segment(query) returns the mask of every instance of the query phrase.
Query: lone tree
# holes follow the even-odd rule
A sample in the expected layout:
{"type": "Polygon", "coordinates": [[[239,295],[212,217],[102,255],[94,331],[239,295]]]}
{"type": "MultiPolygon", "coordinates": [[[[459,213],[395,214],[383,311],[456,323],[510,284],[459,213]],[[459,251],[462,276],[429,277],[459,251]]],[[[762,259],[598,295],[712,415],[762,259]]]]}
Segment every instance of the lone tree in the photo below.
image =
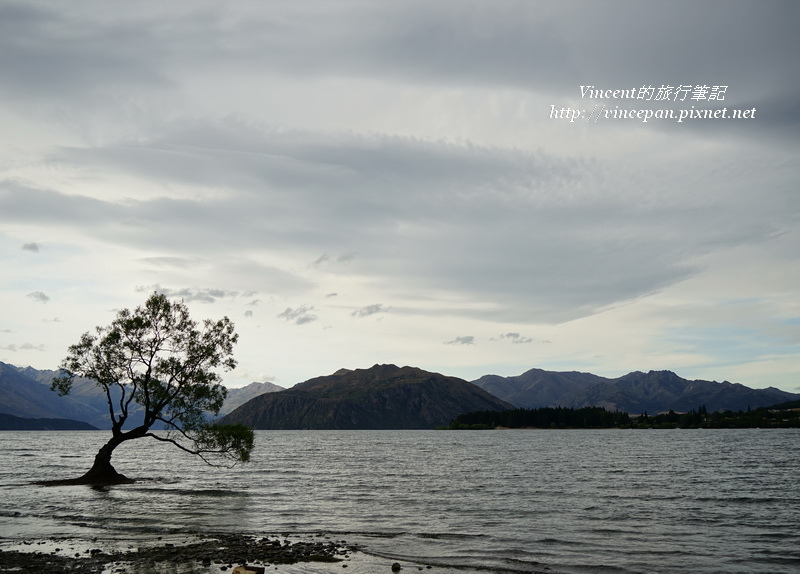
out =
{"type": "Polygon", "coordinates": [[[191,318],[184,302],[172,302],[164,294],[153,293],[144,304],[133,311],[123,309],[109,326],[96,328],[96,334],[85,333],[77,344],[71,346],[61,366],[61,373],[52,382],[51,388],[63,397],[70,392],[75,375],[95,380],[105,394],[112,427],[112,436],[96,455],[91,469],[82,477],[59,482],[75,484],[115,484],[135,482],[116,471],[110,461],[115,448],[127,441],[147,437],[172,444],[214,466],[233,466],[239,462],[247,462],[254,443],[253,429],[242,425],[217,425],[209,422],[208,414],[217,415],[227,394],[215,369],[232,370],[236,364],[232,356],[233,346],[238,338],[232,322],[226,317],[218,321],[205,320],[201,328],[191,318]],[[155,424],[162,432],[151,432],[155,424]]]}

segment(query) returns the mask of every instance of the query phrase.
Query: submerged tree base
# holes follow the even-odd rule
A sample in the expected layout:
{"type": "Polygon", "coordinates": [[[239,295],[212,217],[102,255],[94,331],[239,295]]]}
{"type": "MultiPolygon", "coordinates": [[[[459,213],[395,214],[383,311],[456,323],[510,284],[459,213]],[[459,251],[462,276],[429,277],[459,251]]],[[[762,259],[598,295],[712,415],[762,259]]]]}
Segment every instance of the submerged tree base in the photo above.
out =
{"type": "Polygon", "coordinates": [[[79,478],[36,481],[35,484],[46,486],[88,485],[89,486],[107,486],[128,484],[132,484],[137,481],[127,477],[112,469],[110,472],[99,473],[90,471],[79,478]]]}

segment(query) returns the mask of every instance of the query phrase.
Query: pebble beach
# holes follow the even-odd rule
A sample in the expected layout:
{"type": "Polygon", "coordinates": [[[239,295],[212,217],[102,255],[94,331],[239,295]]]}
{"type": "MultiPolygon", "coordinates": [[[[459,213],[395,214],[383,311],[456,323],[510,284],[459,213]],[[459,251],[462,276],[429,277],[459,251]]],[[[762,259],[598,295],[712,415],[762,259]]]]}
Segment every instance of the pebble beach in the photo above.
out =
{"type": "Polygon", "coordinates": [[[270,572],[285,574],[327,574],[335,572],[350,574],[363,574],[424,571],[445,574],[456,571],[445,567],[397,562],[368,554],[344,540],[334,540],[323,534],[295,537],[288,535],[259,536],[223,533],[199,537],[195,536],[154,541],[152,545],[133,547],[105,547],[98,540],[56,539],[27,541],[0,549],[0,572],[35,572],[39,574],[195,574],[263,574],[270,572]]]}

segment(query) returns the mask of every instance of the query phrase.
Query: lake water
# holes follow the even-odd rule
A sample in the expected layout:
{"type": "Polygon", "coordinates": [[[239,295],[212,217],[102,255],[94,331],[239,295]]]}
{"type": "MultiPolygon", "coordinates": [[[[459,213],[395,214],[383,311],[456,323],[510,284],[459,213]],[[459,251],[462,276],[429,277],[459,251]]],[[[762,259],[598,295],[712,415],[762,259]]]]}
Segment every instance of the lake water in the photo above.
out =
{"type": "Polygon", "coordinates": [[[115,467],[128,476],[153,479],[98,491],[87,487],[42,487],[29,484],[31,480],[75,477],[88,469],[96,449],[107,439],[109,432],[0,432],[0,546],[8,547],[23,539],[67,537],[120,544],[180,534],[227,531],[262,534],[322,532],[364,546],[365,552],[385,558],[459,571],[582,573],[800,573],[800,429],[746,430],[298,431],[257,431],[252,463],[229,470],[212,468],[174,448],[144,438],[124,445],[114,454],[115,467]]]}

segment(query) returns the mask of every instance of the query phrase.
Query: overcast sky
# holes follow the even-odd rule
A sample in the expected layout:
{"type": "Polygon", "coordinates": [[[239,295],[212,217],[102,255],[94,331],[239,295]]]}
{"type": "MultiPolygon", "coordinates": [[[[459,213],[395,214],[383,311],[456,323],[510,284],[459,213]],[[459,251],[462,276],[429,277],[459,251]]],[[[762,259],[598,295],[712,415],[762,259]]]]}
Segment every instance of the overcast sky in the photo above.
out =
{"type": "Polygon", "coordinates": [[[265,380],[287,387],[315,376],[382,363],[415,366],[472,380],[486,374],[517,375],[531,368],[586,371],[614,377],[636,370],[673,370],[681,376],[800,391],[800,57],[800,2],[367,1],[137,2],[72,1],[0,2],[0,362],[54,369],[83,332],[112,321],[118,309],[140,305],[155,290],[187,301],[196,319],[230,317],[239,331],[238,368],[224,377],[229,387],[265,380]],[[617,110],[723,110],[750,110],[750,117],[735,119],[614,119],[617,110]],[[581,99],[581,85],[605,91],[651,88],[648,99],[581,99]],[[562,108],[584,112],[575,122],[559,118],[562,108]]]}

